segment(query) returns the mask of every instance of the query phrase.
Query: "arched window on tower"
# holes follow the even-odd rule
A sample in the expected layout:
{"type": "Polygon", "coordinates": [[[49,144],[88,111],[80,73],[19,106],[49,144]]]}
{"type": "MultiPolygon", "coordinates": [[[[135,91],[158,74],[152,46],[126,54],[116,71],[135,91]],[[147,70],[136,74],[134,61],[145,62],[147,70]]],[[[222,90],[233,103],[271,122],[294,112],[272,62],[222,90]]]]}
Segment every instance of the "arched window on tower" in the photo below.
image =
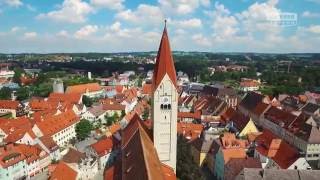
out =
{"type": "Polygon", "coordinates": [[[164,105],[162,103],[160,106],[161,109],[164,109],[164,105]]]}
{"type": "Polygon", "coordinates": [[[171,110],[171,104],[168,104],[168,109],[171,110]]]}

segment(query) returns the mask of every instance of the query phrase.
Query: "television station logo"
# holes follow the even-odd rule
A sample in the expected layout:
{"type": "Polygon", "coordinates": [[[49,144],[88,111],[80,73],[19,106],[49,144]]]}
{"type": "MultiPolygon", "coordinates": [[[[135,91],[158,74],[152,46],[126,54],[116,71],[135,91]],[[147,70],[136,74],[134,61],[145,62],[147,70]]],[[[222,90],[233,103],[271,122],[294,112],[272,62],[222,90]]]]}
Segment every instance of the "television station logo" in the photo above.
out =
{"type": "Polygon", "coordinates": [[[298,17],[297,13],[283,12],[279,12],[281,13],[271,13],[267,14],[266,20],[270,23],[274,25],[286,27],[292,26],[296,26],[298,21],[298,17]]]}

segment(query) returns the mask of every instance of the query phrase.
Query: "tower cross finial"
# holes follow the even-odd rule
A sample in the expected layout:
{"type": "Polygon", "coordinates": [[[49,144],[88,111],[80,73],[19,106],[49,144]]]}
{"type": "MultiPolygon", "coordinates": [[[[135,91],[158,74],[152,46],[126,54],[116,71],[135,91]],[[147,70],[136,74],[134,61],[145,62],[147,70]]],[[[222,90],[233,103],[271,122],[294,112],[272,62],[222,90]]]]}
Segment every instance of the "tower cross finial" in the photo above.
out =
{"type": "Polygon", "coordinates": [[[165,29],[167,24],[167,19],[165,19],[165,29]]]}

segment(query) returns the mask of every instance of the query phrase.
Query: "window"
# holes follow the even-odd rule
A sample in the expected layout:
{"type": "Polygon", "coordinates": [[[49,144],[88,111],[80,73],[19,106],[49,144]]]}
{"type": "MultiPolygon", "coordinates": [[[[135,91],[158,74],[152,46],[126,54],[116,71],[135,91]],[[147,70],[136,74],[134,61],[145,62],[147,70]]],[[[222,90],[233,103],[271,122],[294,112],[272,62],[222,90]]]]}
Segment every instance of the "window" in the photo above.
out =
{"type": "Polygon", "coordinates": [[[168,109],[171,110],[171,104],[168,104],[168,109]]]}
{"type": "Polygon", "coordinates": [[[162,103],[160,106],[161,110],[162,109],[164,108],[162,103]]]}
{"type": "Polygon", "coordinates": [[[168,107],[165,103],[164,108],[165,110],[169,108],[168,107]]]}

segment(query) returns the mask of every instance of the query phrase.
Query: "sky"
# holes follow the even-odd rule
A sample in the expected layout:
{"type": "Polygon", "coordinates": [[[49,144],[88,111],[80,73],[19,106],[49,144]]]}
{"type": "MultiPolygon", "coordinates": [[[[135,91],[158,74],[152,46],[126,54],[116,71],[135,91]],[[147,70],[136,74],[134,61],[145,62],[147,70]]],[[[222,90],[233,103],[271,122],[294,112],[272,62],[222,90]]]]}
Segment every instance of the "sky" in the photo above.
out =
{"type": "Polygon", "coordinates": [[[171,49],[177,51],[235,52],[291,53],[320,53],[320,0],[211,0],[0,0],[0,53],[57,53],[80,52],[118,52],[157,51],[164,25],[164,20],[167,19],[167,27],[171,44],[171,49]]]}

